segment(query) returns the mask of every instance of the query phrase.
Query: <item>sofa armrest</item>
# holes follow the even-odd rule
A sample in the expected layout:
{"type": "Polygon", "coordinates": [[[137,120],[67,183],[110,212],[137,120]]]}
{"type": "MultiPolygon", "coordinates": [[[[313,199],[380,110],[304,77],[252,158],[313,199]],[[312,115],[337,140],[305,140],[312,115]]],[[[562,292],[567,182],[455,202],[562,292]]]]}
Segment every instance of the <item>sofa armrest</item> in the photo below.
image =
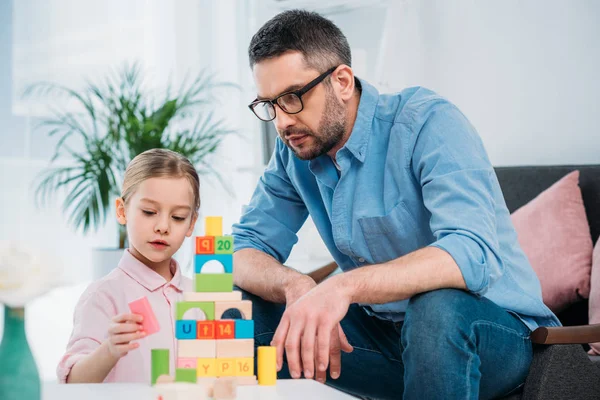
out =
{"type": "Polygon", "coordinates": [[[593,324],[589,325],[560,327],[541,327],[536,329],[531,335],[532,342],[536,344],[580,344],[600,342],[600,324],[593,324]]]}

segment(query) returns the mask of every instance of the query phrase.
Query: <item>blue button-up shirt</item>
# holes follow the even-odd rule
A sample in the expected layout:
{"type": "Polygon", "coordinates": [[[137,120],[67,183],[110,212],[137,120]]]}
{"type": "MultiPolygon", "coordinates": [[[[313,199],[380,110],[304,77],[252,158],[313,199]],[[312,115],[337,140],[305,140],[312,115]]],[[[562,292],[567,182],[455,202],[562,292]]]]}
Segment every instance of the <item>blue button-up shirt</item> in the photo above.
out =
{"type": "MultiPolygon", "coordinates": [[[[520,246],[497,179],[480,138],[465,116],[452,104],[432,91],[422,88],[409,88],[397,94],[380,95],[374,87],[361,80],[362,91],[356,120],[349,139],[336,155],[339,172],[328,154],[309,161],[301,160],[278,138],[272,157],[257,186],[249,205],[245,207],[240,222],[233,227],[235,250],[250,248],[261,250],[284,263],[297,239],[297,232],[310,214],[330,253],[343,271],[392,260],[426,246],[442,248],[453,257],[461,271],[469,291],[488,298],[500,306],[516,314],[531,328],[561,325],[555,315],[544,305],[539,281],[520,246]]],[[[369,312],[380,318],[398,321],[403,319],[408,300],[383,304],[364,305],[369,312]]]]}

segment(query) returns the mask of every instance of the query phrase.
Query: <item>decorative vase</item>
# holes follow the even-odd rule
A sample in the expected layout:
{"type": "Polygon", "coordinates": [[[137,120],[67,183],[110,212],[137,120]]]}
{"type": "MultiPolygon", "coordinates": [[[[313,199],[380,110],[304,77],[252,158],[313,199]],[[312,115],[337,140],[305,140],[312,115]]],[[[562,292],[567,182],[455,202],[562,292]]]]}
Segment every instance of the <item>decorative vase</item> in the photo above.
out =
{"type": "Polygon", "coordinates": [[[41,388],[39,373],[28,343],[26,336],[24,319],[25,313],[24,308],[13,308],[4,305],[4,331],[2,341],[0,344],[0,399],[5,400],[40,400],[41,396],[41,388]]]}

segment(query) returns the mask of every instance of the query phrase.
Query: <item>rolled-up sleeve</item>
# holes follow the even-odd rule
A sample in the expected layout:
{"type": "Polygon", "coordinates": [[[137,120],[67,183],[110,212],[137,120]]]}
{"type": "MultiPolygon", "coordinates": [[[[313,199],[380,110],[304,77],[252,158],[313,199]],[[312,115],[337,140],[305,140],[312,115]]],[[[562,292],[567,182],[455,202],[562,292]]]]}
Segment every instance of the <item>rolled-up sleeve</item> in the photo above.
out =
{"type": "Polygon", "coordinates": [[[259,181],[249,204],[243,208],[243,212],[239,223],[233,225],[232,232],[234,239],[234,252],[246,248],[253,248],[270,255],[282,263],[286,261],[294,244],[298,242],[297,233],[308,216],[307,208],[289,178],[282,156],[285,151],[283,143],[278,138],[276,146],[270,161],[259,181]]]}
{"type": "Polygon", "coordinates": [[[108,294],[102,292],[97,285],[92,284],[81,296],[75,308],[73,322],[73,330],[67,346],[66,352],[61,359],[57,367],[57,376],[59,383],[66,383],[67,378],[72,368],[78,361],[98,348],[108,338],[108,327],[113,316],[116,315],[116,307],[108,294]]]}
{"type": "Polygon", "coordinates": [[[488,158],[480,138],[474,128],[459,110],[449,103],[442,102],[433,105],[424,113],[415,142],[411,160],[412,171],[421,184],[424,204],[431,214],[430,228],[436,240],[430,245],[442,249],[451,255],[460,269],[468,290],[479,295],[484,295],[490,284],[503,274],[504,266],[500,256],[496,225],[496,204],[493,193],[493,185],[497,184],[493,168],[488,158]]]}

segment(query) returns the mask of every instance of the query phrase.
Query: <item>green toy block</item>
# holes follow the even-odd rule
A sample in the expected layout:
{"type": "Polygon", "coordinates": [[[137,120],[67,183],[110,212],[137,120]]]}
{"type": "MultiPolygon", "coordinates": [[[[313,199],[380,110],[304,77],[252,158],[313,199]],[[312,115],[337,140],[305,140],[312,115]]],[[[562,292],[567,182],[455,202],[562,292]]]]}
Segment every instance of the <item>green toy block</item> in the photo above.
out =
{"type": "Polygon", "coordinates": [[[188,368],[177,368],[175,372],[175,382],[183,382],[196,383],[197,381],[197,371],[196,369],[188,368]]]}
{"type": "Polygon", "coordinates": [[[195,292],[233,292],[233,274],[229,273],[213,274],[207,273],[202,274],[195,274],[195,292]]]}
{"type": "Polygon", "coordinates": [[[156,382],[157,378],[162,375],[170,375],[170,370],[169,349],[151,349],[151,382],[153,386],[156,382]]]}
{"type": "Polygon", "coordinates": [[[184,315],[189,309],[197,308],[203,311],[206,316],[206,320],[214,320],[215,316],[215,306],[214,302],[198,302],[184,301],[176,303],[176,320],[184,320],[184,315]]]}
{"type": "Polygon", "coordinates": [[[215,254],[233,254],[233,236],[218,236],[216,237],[215,238],[215,254]]]}

